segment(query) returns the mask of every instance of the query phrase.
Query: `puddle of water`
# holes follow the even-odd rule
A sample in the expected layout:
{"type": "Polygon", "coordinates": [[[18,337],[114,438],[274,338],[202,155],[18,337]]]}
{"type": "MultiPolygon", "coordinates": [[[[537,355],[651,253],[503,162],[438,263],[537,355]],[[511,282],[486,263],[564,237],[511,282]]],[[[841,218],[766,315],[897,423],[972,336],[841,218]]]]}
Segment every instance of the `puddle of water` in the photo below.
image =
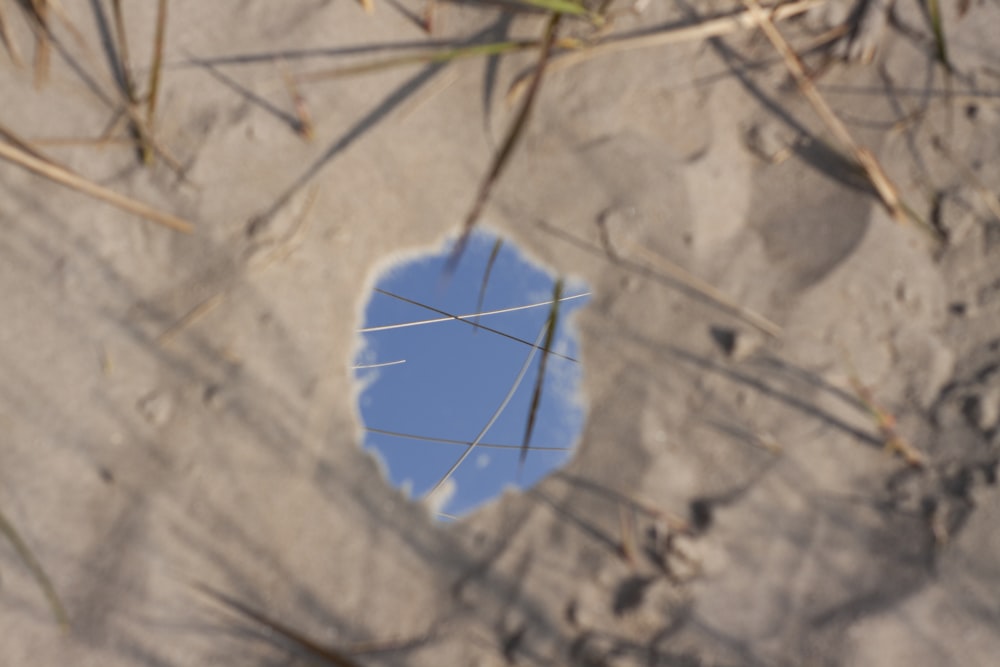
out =
{"type": "Polygon", "coordinates": [[[578,347],[568,317],[587,301],[585,284],[571,281],[564,283],[552,351],[547,360],[541,401],[524,464],[519,461],[542,355],[536,353],[508,403],[471,452],[468,447],[484,430],[508,395],[549,318],[555,278],[523,257],[511,242],[504,240],[499,246],[480,308],[481,284],[496,245],[496,236],[476,232],[452,278],[445,279],[444,270],[450,248],[398,264],[380,276],[366,308],[362,332],[364,344],[356,360],[355,376],[363,386],[359,401],[365,432],[364,447],[382,459],[389,481],[416,499],[425,499],[429,491],[439,486],[428,502],[439,518],[449,519],[466,513],[499,495],[508,486],[527,488],[567,461],[583,426],[584,408],[579,391],[581,372],[578,347]],[[454,316],[541,304],[533,307],[458,321],[411,302],[417,302],[454,316]],[[496,332],[470,326],[470,320],[496,332]]]}

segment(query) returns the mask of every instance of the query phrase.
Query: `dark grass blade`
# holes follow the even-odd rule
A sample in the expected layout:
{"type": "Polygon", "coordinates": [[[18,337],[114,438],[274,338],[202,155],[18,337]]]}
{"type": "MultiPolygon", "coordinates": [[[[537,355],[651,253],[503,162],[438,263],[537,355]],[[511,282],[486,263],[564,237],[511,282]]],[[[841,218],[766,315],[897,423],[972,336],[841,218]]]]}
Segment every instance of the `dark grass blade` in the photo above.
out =
{"type": "Polygon", "coordinates": [[[68,627],[69,623],[68,615],[57,594],[49,578],[32,552],[16,530],[1,511],[0,513],[0,531],[12,545],[20,558],[28,568],[46,597],[55,617],[61,626],[68,627]]]}
{"type": "MultiPolygon", "coordinates": [[[[158,0],[156,23],[153,54],[149,77],[146,116],[147,132],[153,133],[156,107],[158,99],[159,89],[163,60],[163,54],[167,17],[167,0],[158,0]]],[[[148,165],[152,161],[154,154],[151,146],[144,143],[141,150],[143,162],[148,165]]]]}
{"type": "MultiPolygon", "coordinates": [[[[476,312],[482,312],[485,295],[491,273],[499,252],[503,244],[503,239],[498,237],[495,242],[488,260],[486,266],[477,301],[476,312]]],[[[476,317],[475,323],[478,324],[480,318],[476,317]]],[[[474,333],[478,333],[478,328],[475,328],[474,333]]]]}
{"type": "Polygon", "coordinates": [[[233,612],[247,618],[261,626],[268,629],[298,647],[329,664],[339,667],[361,667],[359,663],[339,650],[319,643],[291,628],[272,619],[260,612],[232,597],[207,585],[192,581],[190,585],[197,591],[233,612]]]}
{"type": "MultiPolygon", "coordinates": [[[[523,339],[485,325],[479,324],[472,321],[423,303],[379,288],[374,288],[374,292],[429,310],[443,316],[451,318],[477,328],[496,334],[513,341],[532,347],[537,347],[535,344],[523,339]]],[[[539,347],[544,353],[549,353],[572,362],[578,361],[572,357],[555,352],[550,350],[546,347],[539,347]]]]}
{"type": "Polygon", "coordinates": [[[112,4],[113,16],[117,40],[123,91],[129,102],[134,105],[138,103],[136,88],[132,76],[130,59],[121,0],[113,0],[112,4]]]}
{"type": "Polygon", "coordinates": [[[547,361],[558,325],[559,311],[559,304],[562,294],[563,282],[561,278],[555,282],[553,294],[553,301],[546,326],[547,328],[543,345],[543,353],[540,360],[538,374],[526,424],[526,429],[519,457],[519,468],[518,473],[520,477],[530,446],[530,442],[542,396],[547,361]]]}
{"type": "Polygon", "coordinates": [[[472,207],[465,219],[462,232],[446,265],[446,275],[453,274],[468,242],[469,237],[493,189],[515,148],[527,125],[555,40],[557,29],[562,13],[553,13],[550,18],[543,36],[539,58],[532,78],[519,111],[494,157],[491,167],[482,181],[472,207]]]}

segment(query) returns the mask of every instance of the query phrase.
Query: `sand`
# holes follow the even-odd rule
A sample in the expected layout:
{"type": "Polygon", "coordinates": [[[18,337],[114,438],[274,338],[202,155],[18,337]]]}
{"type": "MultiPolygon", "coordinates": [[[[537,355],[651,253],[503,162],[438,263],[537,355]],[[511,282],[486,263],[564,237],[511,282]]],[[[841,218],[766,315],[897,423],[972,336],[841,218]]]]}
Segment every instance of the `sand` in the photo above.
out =
{"type": "MultiPolygon", "coordinates": [[[[533,63],[532,54],[405,67],[300,85],[315,135],[302,137],[286,77],[391,56],[393,44],[536,37],[545,20],[478,3],[439,3],[430,38],[412,20],[421,3],[375,1],[372,15],[349,1],[171,2],[154,137],[180,168],[161,158],[144,167],[120,115],[110,6],[68,2],[50,17],[56,45],[45,81],[35,81],[33,34],[19,6],[0,4],[23,66],[2,55],[0,123],[33,146],[96,184],[192,222],[194,233],[180,234],[0,160],[0,508],[45,568],[72,621],[61,630],[38,584],[8,541],[0,540],[0,664],[54,665],[306,664],[304,648],[198,590],[202,584],[364,664],[795,665],[989,665],[1000,652],[1000,495],[997,490],[1000,396],[1000,76],[1000,12],[994,3],[943,4],[951,75],[937,61],[923,5],[898,2],[883,31],[876,12],[863,38],[807,51],[819,90],[858,141],[876,155],[906,203],[930,228],[893,218],[802,97],[770,43],[754,30],[598,56],[546,76],[527,132],[482,218],[554,271],[586,279],[595,296],[579,318],[589,415],[573,462],[525,494],[512,494],[453,525],[439,524],[388,486],[362,449],[350,365],[364,300],[379,268],[457,231],[514,111],[503,100],[510,83],[533,63]],[[680,266],[743,309],[720,305],[677,277],[680,266]],[[748,310],[778,327],[764,332],[748,310]],[[894,435],[910,448],[886,448],[894,435]]],[[[617,17],[613,32],[662,31],[741,9],[737,2],[660,3],[617,17]]],[[[125,6],[130,57],[143,89],[153,41],[155,2],[125,6]]],[[[780,26],[803,52],[848,5],[841,3],[780,26]]],[[[588,35],[585,23],[564,21],[567,34],[588,35]]]]}

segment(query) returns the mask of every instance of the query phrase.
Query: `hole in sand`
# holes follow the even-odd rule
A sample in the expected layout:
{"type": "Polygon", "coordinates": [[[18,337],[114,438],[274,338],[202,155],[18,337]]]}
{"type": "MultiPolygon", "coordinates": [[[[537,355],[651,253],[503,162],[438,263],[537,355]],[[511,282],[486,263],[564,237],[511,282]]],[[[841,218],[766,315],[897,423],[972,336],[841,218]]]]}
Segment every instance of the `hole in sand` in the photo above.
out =
{"type": "Polygon", "coordinates": [[[526,259],[510,241],[480,231],[473,236],[454,274],[447,280],[444,272],[451,246],[402,262],[379,275],[365,310],[362,348],[355,361],[355,377],[362,383],[359,401],[365,432],[364,447],[381,459],[389,481],[414,499],[426,501],[437,517],[447,520],[460,516],[500,495],[506,487],[526,488],[566,462],[583,426],[584,408],[579,389],[581,374],[578,346],[570,317],[588,298],[586,284],[563,279],[550,355],[536,349],[529,365],[525,364],[535,345],[544,348],[556,285],[555,277],[526,259]],[[544,380],[529,444],[522,463],[522,450],[543,356],[545,360],[544,380]],[[457,320],[446,315],[471,316],[457,320]]]}

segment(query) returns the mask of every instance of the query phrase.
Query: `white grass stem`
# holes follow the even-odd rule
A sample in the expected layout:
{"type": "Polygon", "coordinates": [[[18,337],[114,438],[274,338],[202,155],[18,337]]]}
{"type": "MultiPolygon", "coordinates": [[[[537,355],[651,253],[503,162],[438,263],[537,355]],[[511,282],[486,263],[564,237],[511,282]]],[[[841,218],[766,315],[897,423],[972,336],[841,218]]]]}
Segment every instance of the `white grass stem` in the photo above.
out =
{"type": "Polygon", "coordinates": [[[452,475],[479,444],[509,404],[528,371],[535,355],[548,329],[548,321],[541,328],[537,337],[510,389],[487,423],[476,437],[468,446],[466,450],[425,496],[427,498],[433,495],[452,475]]]}

